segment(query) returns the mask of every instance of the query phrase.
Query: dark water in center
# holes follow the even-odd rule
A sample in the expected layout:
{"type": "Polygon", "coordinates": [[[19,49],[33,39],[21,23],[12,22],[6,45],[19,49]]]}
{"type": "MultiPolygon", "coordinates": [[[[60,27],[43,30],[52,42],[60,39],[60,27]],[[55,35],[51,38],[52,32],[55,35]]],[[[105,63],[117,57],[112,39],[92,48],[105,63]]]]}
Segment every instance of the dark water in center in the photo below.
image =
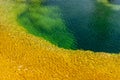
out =
{"type": "Polygon", "coordinates": [[[63,20],[64,19],[67,26],[67,27],[71,33],[75,36],[76,41],[77,49],[91,50],[97,52],[108,52],[113,53],[111,52],[118,53],[120,52],[120,10],[115,10],[111,8],[106,6],[105,4],[97,2],[97,0],[47,0],[45,4],[44,2],[44,5],[54,6],[58,6],[61,10],[63,20]]]}

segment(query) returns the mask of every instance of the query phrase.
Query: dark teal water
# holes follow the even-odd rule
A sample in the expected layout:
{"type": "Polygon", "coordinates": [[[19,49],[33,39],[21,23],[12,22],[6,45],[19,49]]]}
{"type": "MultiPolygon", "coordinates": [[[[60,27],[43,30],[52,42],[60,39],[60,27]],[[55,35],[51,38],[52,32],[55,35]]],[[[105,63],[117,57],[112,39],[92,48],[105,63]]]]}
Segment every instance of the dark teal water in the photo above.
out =
{"type": "MultiPolygon", "coordinates": [[[[92,0],[48,0],[48,2],[44,4],[46,5],[59,6],[62,11],[63,16],[62,16],[66,23],[67,27],[71,32],[73,35],[74,33],[75,38],[77,42],[77,49],[92,50],[92,51],[101,52],[113,52],[117,53],[120,52],[120,15],[120,10],[116,11],[108,7],[101,3],[96,2],[98,1],[92,0]]],[[[115,1],[117,2],[112,2],[115,3],[119,3],[119,1],[115,1]]]]}
{"type": "MultiPolygon", "coordinates": [[[[46,0],[45,2],[41,4],[39,3],[35,3],[27,4],[28,6],[25,11],[18,16],[18,22],[22,25],[27,29],[29,33],[33,34],[36,36],[42,37],[47,40],[53,44],[57,45],[57,46],[62,48],[69,49],[78,50],[76,49],[91,50],[96,52],[100,52],[119,53],[120,51],[120,10],[116,10],[112,8],[107,6],[103,3],[96,2],[98,1],[96,0],[46,0]]],[[[112,4],[117,3],[119,2],[110,2],[112,4]]]]}
{"type": "Polygon", "coordinates": [[[118,4],[119,5],[120,4],[120,0],[107,0],[111,3],[114,4],[118,4]]]}

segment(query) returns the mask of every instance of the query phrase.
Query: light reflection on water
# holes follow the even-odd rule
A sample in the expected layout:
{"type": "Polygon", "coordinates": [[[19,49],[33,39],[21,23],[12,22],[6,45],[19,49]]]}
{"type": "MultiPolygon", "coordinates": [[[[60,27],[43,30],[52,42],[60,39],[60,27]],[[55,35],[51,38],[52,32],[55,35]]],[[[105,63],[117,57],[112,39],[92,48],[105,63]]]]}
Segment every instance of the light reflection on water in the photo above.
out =
{"type": "Polygon", "coordinates": [[[120,0],[110,0],[108,1],[114,4],[120,4],[120,0]]]}

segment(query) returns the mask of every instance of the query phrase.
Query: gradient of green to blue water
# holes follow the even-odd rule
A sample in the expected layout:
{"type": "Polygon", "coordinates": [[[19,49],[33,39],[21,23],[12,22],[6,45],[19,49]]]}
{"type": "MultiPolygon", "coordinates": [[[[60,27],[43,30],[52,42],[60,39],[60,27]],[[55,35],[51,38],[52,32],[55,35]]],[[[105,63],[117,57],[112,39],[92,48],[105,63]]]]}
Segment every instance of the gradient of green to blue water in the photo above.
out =
{"type": "Polygon", "coordinates": [[[42,4],[38,3],[26,4],[27,6],[26,10],[18,16],[18,22],[22,25],[27,29],[29,33],[33,34],[36,36],[42,37],[52,43],[58,46],[59,47],[67,49],[71,49],[75,50],[77,49],[90,50],[97,52],[108,52],[113,53],[111,52],[118,53],[120,52],[120,10],[115,10],[109,7],[102,3],[97,2],[97,0],[48,0],[42,4]]]}

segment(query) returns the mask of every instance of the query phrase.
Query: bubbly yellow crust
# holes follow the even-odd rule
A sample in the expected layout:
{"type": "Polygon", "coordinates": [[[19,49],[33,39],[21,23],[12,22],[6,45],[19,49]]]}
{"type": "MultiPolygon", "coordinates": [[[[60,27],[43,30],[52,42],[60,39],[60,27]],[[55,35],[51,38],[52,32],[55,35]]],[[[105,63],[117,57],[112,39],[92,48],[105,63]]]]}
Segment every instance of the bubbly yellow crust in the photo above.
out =
{"type": "Polygon", "coordinates": [[[120,80],[120,54],[110,54],[102,52],[100,53],[95,53],[91,51],[75,50],[77,51],[70,50],[66,50],[55,46],[41,38],[39,38],[35,36],[30,34],[21,26],[16,22],[16,17],[18,13],[24,9],[20,8],[21,7],[25,7],[25,5],[23,4],[16,4],[12,2],[9,0],[0,0],[0,80],[120,80]],[[19,9],[17,8],[19,5],[19,9]]]}

